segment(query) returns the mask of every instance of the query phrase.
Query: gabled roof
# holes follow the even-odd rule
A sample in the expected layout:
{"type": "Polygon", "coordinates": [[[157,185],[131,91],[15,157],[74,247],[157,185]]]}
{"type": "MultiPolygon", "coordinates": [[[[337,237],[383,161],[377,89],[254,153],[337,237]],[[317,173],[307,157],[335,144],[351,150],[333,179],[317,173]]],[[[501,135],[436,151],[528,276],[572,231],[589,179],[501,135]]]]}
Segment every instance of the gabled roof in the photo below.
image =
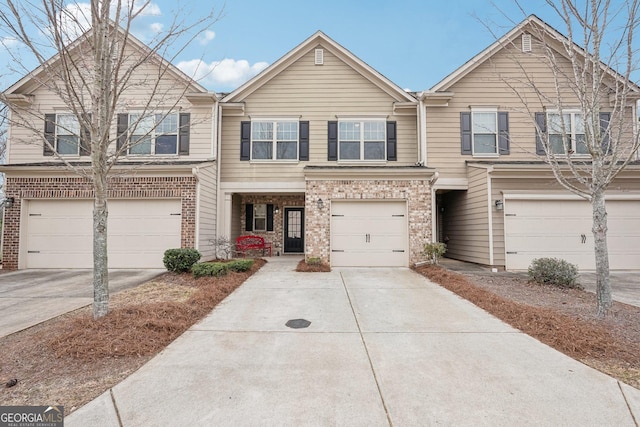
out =
{"type": "MultiPolygon", "coordinates": [[[[550,34],[557,40],[567,40],[569,39],[551,26],[535,15],[530,15],[519,24],[484,50],[475,56],[435,85],[427,92],[434,92],[447,91],[456,83],[473,71],[500,50],[513,42],[520,34],[524,32],[526,27],[530,26],[537,27],[550,34]]],[[[620,75],[610,68],[602,64],[604,70],[608,73],[616,80],[623,79],[620,75]]],[[[584,55],[584,51],[581,47],[574,43],[574,48],[579,54],[584,55]]],[[[640,87],[632,82],[629,82],[634,91],[640,92],[640,87]]],[[[561,54],[566,56],[566,52],[558,52],[561,54]]]]}
{"type": "MultiPolygon", "coordinates": [[[[156,53],[150,52],[150,48],[134,36],[129,32],[126,36],[129,44],[139,51],[147,54],[151,53],[153,58],[160,63],[175,77],[184,81],[193,87],[196,92],[209,92],[206,88],[198,83],[160,55],[156,53]]],[[[52,67],[59,61],[60,54],[58,53],[30,72],[8,88],[2,94],[9,95],[16,93],[22,87],[30,82],[47,68],[52,67]]],[[[67,50],[71,52],[80,46],[82,42],[90,37],[92,30],[90,29],[68,45],[67,50]]],[[[119,26],[117,28],[120,35],[125,35],[125,30],[119,26]]],[[[215,97],[215,93],[210,94],[215,97]]]]}
{"type": "Polygon", "coordinates": [[[326,49],[348,65],[365,78],[398,101],[411,102],[416,102],[416,98],[385,77],[349,51],[322,32],[318,31],[253,78],[225,97],[221,102],[238,102],[268,82],[286,68],[320,44],[326,49]]]}

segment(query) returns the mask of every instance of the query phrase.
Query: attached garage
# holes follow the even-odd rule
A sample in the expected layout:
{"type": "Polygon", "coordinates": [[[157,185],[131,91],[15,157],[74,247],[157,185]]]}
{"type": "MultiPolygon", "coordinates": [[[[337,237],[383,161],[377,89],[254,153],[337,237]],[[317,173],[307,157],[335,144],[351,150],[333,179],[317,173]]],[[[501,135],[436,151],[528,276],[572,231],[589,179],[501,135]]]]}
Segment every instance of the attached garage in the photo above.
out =
{"type": "MultiPolygon", "coordinates": [[[[595,270],[595,264],[591,206],[587,201],[576,199],[547,199],[540,196],[528,198],[505,198],[504,209],[504,217],[506,270],[526,270],[533,259],[543,257],[552,257],[564,259],[577,265],[580,270],[595,270]]],[[[615,270],[640,269],[640,200],[631,200],[613,199],[606,202],[608,217],[608,243],[610,268],[615,270]]]]}
{"type": "MultiPolygon", "coordinates": [[[[93,200],[43,200],[33,199],[26,201],[24,208],[25,218],[21,251],[23,268],[92,268],[93,229],[92,224],[93,200]]],[[[181,199],[116,199],[109,201],[108,242],[109,268],[163,268],[162,258],[165,249],[181,247],[181,199]]]]}
{"type": "Polygon", "coordinates": [[[409,266],[408,247],[408,237],[407,206],[405,201],[333,201],[331,205],[331,265],[335,267],[391,267],[395,266],[404,267],[409,266]]]}

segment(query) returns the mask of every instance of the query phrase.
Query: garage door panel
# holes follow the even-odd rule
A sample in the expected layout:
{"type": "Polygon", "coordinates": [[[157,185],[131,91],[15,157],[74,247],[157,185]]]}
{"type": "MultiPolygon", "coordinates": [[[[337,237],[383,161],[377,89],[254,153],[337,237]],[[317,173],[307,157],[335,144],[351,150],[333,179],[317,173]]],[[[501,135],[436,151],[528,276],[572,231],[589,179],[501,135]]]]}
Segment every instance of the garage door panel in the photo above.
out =
{"type": "Polygon", "coordinates": [[[331,240],[331,265],[336,266],[408,266],[407,247],[407,231],[406,202],[361,201],[359,202],[332,202],[331,240]]]}
{"type": "MultiPolygon", "coordinates": [[[[181,202],[177,199],[152,199],[148,200],[109,200],[108,233],[109,268],[162,268],[162,255],[167,248],[181,247],[181,202]]],[[[93,268],[93,223],[92,218],[93,204],[92,200],[32,200],[27,203],[26,247],[22,248],[27,268],[93,268]]]]}
{"type": "MultiPolygon", "coordinates": [[[[594,241],[592,231],[592,212],[590,202],[579,200],[508,200],[505,204],[505,233],[506,267],[512,270],[526,270],[534,258],[547,257],[560,258],[577,265],[580,270],[595,270],[594,241]]],[[[606,202],[608,217],[608,231],[607,236],[609,252],[610,269],[637,269],[640,264],[640,201],[630,200],[612,200],[606,202]]]]}

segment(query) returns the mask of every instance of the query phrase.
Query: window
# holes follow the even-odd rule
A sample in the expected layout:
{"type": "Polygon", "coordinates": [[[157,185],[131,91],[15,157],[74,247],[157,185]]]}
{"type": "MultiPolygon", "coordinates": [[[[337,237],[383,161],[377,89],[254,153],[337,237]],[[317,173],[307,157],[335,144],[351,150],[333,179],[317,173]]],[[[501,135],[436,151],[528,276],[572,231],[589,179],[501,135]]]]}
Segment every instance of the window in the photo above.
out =
{"type": "Polygon", "coordinates": [[[553,154],[569,154],[588,155],[585,136],[585,129],[582,115],[578,112],[547,112],[547,124],[549,144],[549,148],[553,154]]]}
{"type": "Polygon", "coordinates": [[[267,231],[267,211],[266,204],[254,204],[254,215],[253,222],[254,220],[253,231],[267,231]]]}
{"type": "Polygon", "coordinates": [[[495,108],[486,108],[475,108],[470,111],[462,111],[460,114],[461,136],[461,154],[466,155],[471,155],[479,157],[495,157],[499,155],[510,155],[509,122],[509,113],[506,111],[499,111],[495,108]]]}
{"type": "Polygon", "coordinates": [[[140,114],[129,114],[129,120],[131,132],[129,154],[134,155],[174,155],[178,154],[178,114],[167,114],[169,115],[158,114],[143,116],[140,114]]]}
{"type": "Polygon", "coordinates": [[[74,115],[68,114],[56,114],[55,141],[55,148],[57,153],[61,155],[68,155],[79,156],[79,143],[80,127],[77,119],[74,115]]]}
{"type": "Polygon", "coordinates": [[[374,120],[372,121],[340,121],[338,124],[338,133],[339,155],[340,160],[386,160],[386,139],[385,130],[386,122],[381,120],[374,120]]]}
{"type": "Polygon", "coordinates": [[[252,128],[251,133],[252,137],[251,146],[251,160],[298,160],[298,121],[251,121],[252,128]]]}
{"type": "Polygon", "coordinates": [[[472,134],[473,142],[472,146],[474,155],[493,155],[498,154],[497,147],[497,133],[498,135],[497,115],[497,111],[472,111],[472,134]]]}

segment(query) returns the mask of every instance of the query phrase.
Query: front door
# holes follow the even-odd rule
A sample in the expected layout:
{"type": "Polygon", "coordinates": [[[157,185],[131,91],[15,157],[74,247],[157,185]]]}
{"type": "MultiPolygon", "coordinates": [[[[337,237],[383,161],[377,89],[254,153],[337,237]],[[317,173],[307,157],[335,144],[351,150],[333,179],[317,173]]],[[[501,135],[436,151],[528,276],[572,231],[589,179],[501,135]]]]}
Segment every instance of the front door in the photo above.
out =
{"type": "Polygon", "coordinates": [[[298,207],[300,208],[284,208],[284,253],[304,253],[304,208],[298,207]]]}

